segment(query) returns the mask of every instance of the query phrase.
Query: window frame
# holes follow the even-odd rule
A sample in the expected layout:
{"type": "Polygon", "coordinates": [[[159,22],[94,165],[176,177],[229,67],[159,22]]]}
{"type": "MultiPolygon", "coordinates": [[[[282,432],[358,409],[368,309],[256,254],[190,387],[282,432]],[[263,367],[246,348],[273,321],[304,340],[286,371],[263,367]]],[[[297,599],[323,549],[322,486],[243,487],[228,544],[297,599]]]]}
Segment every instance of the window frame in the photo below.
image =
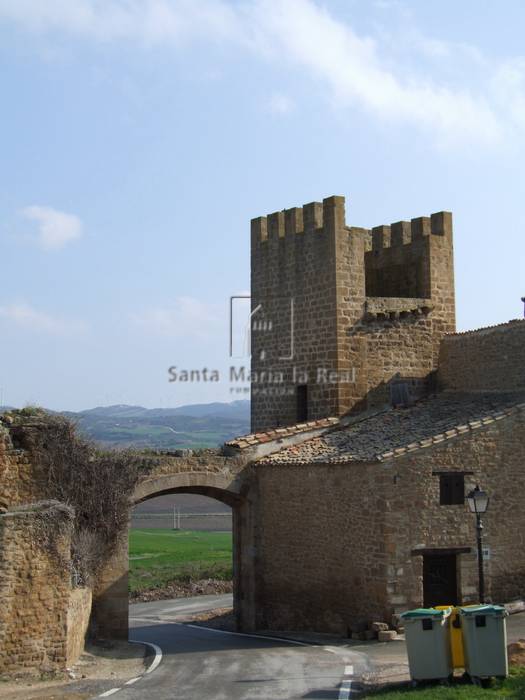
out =
{"type": "Polygon", "coordinates": [[[473,474],[469,471],[436,471],[432,474],[439,477],[439,506],[456,506],[465,504],[465,476],[473,474]],[[461,487],[457,484],[461,478],[461,487]],[[459,494],[461,488],[461,498],[459,494]],[[446,486],[446,481],[449,484],[446,486]]]}

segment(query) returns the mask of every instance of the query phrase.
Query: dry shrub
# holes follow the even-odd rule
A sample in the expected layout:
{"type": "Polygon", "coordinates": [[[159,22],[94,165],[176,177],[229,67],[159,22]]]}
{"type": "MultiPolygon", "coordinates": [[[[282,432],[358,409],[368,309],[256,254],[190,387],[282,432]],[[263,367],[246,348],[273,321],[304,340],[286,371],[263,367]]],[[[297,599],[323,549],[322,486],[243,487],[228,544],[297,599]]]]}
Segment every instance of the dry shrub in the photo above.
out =
{"type": "Polygon", "coordinates": [[[146,473],[159,459],[132,451],[101,451],[93,444],[77,435],[75,423],[63,416],[47,413],[40,409],[31,408],[11,412],[1,419],[9,427],[13,444],[17,447],[25,449],[41,480],[40,486],[47,498],[56,500],[73,508],[75,515],[72,548],[73,577],[78,585],[86,585],[93,579],[101,565],[112,552],[120,535],[128,526],[130,498],[141,474],[146,473]]]}

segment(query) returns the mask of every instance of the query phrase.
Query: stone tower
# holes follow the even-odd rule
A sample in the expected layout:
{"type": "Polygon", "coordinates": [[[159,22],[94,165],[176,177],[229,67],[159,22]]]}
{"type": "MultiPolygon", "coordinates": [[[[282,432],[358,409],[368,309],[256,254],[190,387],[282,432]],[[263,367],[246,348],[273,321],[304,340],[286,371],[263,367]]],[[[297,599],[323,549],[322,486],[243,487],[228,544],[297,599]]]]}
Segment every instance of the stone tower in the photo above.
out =
{"type": "Polygon", "coordinates": [[[254,219],[251,223],[251,274],[252,431],[361,411],[391,403],[407,403],[432,390],[440,341],[444,334],[455,331],[452,215],[448,211],[368,229],[346,226],[344,197],[333,196],[323,200],[254,219]]]}

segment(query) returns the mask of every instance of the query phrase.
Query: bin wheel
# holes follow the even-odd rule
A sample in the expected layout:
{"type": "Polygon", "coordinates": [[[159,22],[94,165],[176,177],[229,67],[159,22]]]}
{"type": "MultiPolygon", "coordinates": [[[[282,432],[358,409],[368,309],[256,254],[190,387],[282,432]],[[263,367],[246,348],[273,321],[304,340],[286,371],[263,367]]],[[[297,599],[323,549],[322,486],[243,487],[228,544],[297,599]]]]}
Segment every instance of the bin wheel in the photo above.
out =
{"type": "Polygon", "coordinates": [[[489,688],[491,685],[491,679],[492,678],[489,677],[481,679],[481,687],[485,689],[489,688]]]}
{"type": "Polygon", "coordinates": [[[471,681],[474,685],[479,686],[481,687],[482,683],[480,678],[471,676],[471,681]]]}
{"type": "Polygon", "coordinates": [[[418,685],[418,681],[414,679],[410,682],[410,687],[412,688],[416,688],[418,685]]]}

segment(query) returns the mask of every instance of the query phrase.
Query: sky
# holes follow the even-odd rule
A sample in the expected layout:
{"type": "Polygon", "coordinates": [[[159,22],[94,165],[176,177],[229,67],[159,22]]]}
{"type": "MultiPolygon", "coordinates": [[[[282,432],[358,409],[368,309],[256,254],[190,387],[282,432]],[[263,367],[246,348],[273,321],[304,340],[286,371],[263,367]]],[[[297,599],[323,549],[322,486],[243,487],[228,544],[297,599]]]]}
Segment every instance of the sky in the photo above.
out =
{"type": "Polygon", "coordinates": [[[454,215],[457,316],[460,330],[500,323],[523,315],[524,271],[525,51],[522,40],[525,6],[520,0],[417,0],[60,0],[0,0],[0,404],[74,410],[119,403],[158,407],[246,398],[229,384],[228,297],[249,291],[249,219],[336,194],[346,196],[347,224],[368,227],[451,209],[454,215]],[[169,382],[168,368],[219,370],[221,382],[169,382]]]}

